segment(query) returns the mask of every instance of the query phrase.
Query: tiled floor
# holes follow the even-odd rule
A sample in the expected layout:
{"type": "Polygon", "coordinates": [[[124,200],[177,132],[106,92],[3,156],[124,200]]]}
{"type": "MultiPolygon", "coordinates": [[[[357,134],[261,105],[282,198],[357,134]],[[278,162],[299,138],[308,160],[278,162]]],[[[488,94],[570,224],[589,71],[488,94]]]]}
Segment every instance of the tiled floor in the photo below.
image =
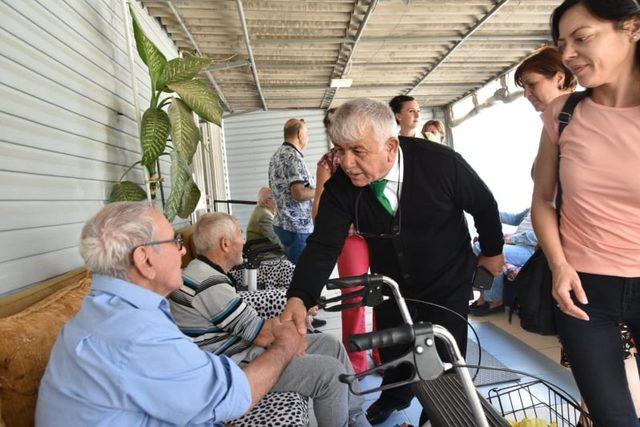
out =
{"type": "MultiPolygon", "coordinates": [[[[486,317],[470,319],[479,336],[483,348],[494,356],[508,368],[524,371],[543,378],[563,388],[577,398],[578,393],[569,371],[559,365],[560,346],[556,337],[546,337],[526,332],[520,328],[518,319],[514,316],[513,323],[508,323],[508,313],[498,313],[486,317]]],[[[384,423],[379,426],[386,427],[400,426],[404,423],[418,425],[421,407],[415,398],[410,407],[402,411],[396,412],[384,423]]],[[[320,329],[325,333],[330,333],[341,339],[341,328],[340,313],[321,312],[319,317],[327,320],[327,325],[320,329]]],[[[366,377],[361,386],[365,389],[377,386],[381,380],[379,376],[366,377]]],[[[486,396],[490,389],[497,387],[503,387],[510,384],[479,387],[482,395],[486,396]]],[[[366,396],[367,407],[377,398],[378,392],[366,396]]],[[[370,309],[367,309],[367,326],[370,327],[370,309]]],[[[524,378],[520,382],[528,381],[530,379],[524,378]]]]}

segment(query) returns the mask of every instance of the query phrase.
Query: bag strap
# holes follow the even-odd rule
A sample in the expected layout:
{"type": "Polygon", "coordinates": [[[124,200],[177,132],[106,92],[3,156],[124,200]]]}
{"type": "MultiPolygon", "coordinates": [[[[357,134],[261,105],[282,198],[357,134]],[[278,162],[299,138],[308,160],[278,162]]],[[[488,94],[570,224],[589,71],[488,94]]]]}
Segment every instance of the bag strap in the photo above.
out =
{"type": "MultiPolygon", "coordinates": [[[[573,92],[568,98],[558,116],[559,127],[558,132],[558,139],[570,121],[574,111],[579,102],[590,95],[591,90],[584,90],[586,91],[573,92]]],[[[560,154],[558,157],[558,185],[556,197],[556,211],[559,222],[560,219],[560,214],[562,202],[562,188],[560,180],[560,154]]]]}

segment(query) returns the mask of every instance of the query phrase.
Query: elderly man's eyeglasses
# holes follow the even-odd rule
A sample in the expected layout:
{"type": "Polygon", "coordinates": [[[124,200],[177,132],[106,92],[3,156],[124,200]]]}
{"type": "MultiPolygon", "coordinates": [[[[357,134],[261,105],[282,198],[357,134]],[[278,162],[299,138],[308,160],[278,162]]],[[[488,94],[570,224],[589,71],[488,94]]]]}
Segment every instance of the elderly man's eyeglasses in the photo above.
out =
{"type": "Polygon", "coordinates": [[[390,219],[390,232],[386,233],[375,233],[363,231],[360,228],[359,215],[360,205],[360,201],[363,191],[361,190],[356,198],[355,205],[355,217],[354,221],[355,233],[361,237],[373,239],[393,239],[399,237],[401,232],[402,218],[400,207],[400,203],[398,201],[397,213],[390,219]]]}
{"type": "Polygon", "coordinates": [[[150,246],[168,243],[174,243],[177,247],[180,252],[184,246],[184,242],[183,238],[181,234],[176,234],[174,238],[173,239],[157,241],[153,241],[145,243],[134,248],[134,250],[139,247],[146,246],[150,246]]]}

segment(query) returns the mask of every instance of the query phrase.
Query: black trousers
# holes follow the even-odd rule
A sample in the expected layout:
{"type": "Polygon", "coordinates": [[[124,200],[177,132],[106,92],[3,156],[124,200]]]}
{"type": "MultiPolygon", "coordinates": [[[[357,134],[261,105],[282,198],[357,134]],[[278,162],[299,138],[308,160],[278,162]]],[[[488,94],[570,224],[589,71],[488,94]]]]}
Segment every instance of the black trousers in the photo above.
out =
{"type": "MultiPolygon", "coordinates": [[[[581,393],[597,426],[636,427],[640,426],[631,397],[624,367],[624,352],[618,324],[622,321],[628,325],[636,344],[640,344],[640,278],[626,278],[579,273],[580,278],[589,303],[585,305],[573,301],[589,315],[590,321],[583,321],[567,315],[556,309],[556,320],[558,331],[570,362],[572,371],[581,393]]],[[[636,364],[640,361],[637,357],[636,364]]]]}
{"type": "MultiPolygon", "coordinates": [[[[413,322],[424,321],[440,325],[448,329],[455,338],[462,354],[466,355],[467,333],[467,324],[457,316],[441,309],[413,302],[407,300],[407,305],[412,316],[413,322]]],[[[459,314],[466,320],[468,313],[469,297],[471,290],[470,280],[466,285],[460,286],[452,293],[445,297],[431,299],[427,301],[444,306],[459,314]]],[[[376,322],[377,329],[380,330],[400,325],[404,323],[394,300],[388,300],[375,308],[376,322]]],[[[403,386],[383,391],[380,398],[389,402],[395,403],[399,406],[409,404],[414,395],[410,385],[403,386]]],[[[405,366],[385,370],[383,378],[382,385],[390,384],[407,379],[410,374],[410,368],[405,366]]],[[[405,345],[380,349],[382,362],[391,361],[403,355],[411,347],[405,345]]],[[[437,346],[440,357],[443,361],[451,361],[445,346],[437,340],[437,346]]]]}

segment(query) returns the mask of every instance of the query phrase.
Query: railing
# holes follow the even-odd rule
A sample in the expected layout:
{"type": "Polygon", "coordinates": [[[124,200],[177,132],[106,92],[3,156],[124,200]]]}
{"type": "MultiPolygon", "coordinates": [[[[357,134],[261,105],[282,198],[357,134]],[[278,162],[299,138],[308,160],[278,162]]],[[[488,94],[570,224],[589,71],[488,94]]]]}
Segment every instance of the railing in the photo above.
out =
{"type": "Polygon", "coordinates": [[[217,212],[217,205],[220,204],[225,204],[229,205],[231,204],[252,205],[256,205],[257,203],[256,201],[240,200],[220,200],[217,199],[213,200],[213,205],[209,205],[212,206],[214,211],[217,212]]]}

